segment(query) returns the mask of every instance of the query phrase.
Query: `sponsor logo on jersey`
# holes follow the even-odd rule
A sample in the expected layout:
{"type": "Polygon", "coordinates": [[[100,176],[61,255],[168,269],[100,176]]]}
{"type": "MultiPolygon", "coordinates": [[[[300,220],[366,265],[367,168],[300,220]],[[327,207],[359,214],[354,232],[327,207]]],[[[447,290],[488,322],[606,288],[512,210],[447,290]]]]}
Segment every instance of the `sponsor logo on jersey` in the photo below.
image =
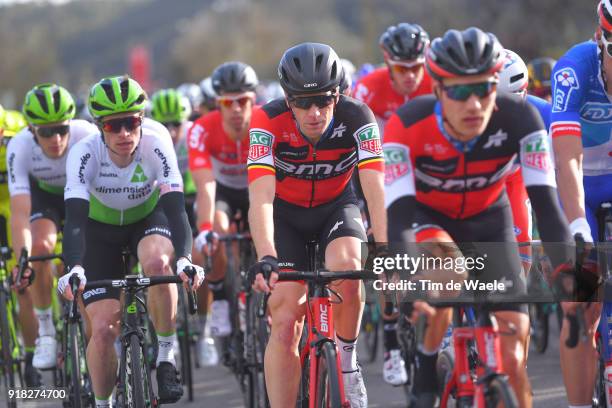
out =
{"type": "Polygon", "coordinates": [[[250,134],[249,160],[254,161],[260,160],[262,158],[271,154],[272,148],[272,144],[273,136],[267,132],[252,130],[250,134]]]}
{"type": "Polygon", "coordinates": [[[95,295],[102,295],[106,293],[106,288],[95,288],[97,289],[92,289],[84,292],[83,295],[82,295],[85,300],[95,295]]]}
{"type": "Polygon", "coordinates": [[[521,141],[521,165],[542,172],[547,172],[552,169],[552,165],[550,155],[550,150],[548,144],[548,140],[544,132],[538,132],[528,136],[521,141]]]}
{"type": "Polygon", "coordinates": [[[131,179],[130,181],[133,183],[138,183],[147,181],[148,179],[145,174],[144,171],[140,165],[141,164],[137,164],[131,179]]]}
{"type": "Polygon", "coordinates": [[[612,122],[612,104],[606,103],[589,102],[583,105],[580,114],[581,118],[586,122],[593,123],[608,123],[612,122]]]}
{"type": "Polygon", "coordinates": [[[167,178],[170,173],[170,167],[167,160],[166,156],[163,154],[159,148],[155,148],[154,151],[160,159],[162,163],[163,169],[163,176],[167,178]]]}
{"type": "Polygon", "coordinates": [[[433,189],[447,192],[458,193],[462,192],[482,190],[492,185],[500,180],[510,172],[514,163],[514,157],[503,166],[493,173],[487,173],[483,174],[462,176],[454,178],[441,178],[430,175],[417,168],[415,171],[415,178],[419,189],[425,192],[429,192],[433,189]]]}
{"type": "Polygon", "coordinates": [[[351,170],[357,161],[357,155],[354,151],[346,155],[339,159],[331,161],[322,161],[302,163],[292,163],[286,162],[277,157],[275,162],[277,180],[281,181],[288,176],[299,179],[310,180],[314,179],[321,180],[332,178],[338,176],[351,170]]]}
{"type": "Polygon", "coordinates": [[[84,173],[85,168],[88,161],[91,157],[91,153],[86,153],[85,155],[81,156],[80,160],[80,164],[79,168],[78,173],[79,180],[81,184],[86,184],[84,173]]]}
{"type": "Polygon", "coordinates": [[[554,73],[553,78],[555,91],[553,97],[553,101],[552,112],[562,112],[566,110],[572,91],[576,90],[580,87],[577,76],[573,68],[565,67],[554,73]]]}
{"type": "Polygon", "coordinates": [[[371,124],[357,131],[357,137],[359,141],[359,148],[375,155],[382,155],[382,150],[380,137],[377,125],[371,124]]]}
{"type": "Polygon", "coordinates": [[[276,153],[276,157],[281,159],[298,160],[303,160],[308,157],[309,149],[308,145],[300,146],[292,146],[288,143],[282,142],[277,144],[278,148],[276,153]]]}
{"type": "Polygon", "coordinates": [[[494,147],[501,147],[504,141],[508,139],[508,134],[501,129],[499,129],[496,133],[489,135],[488,139],[486,143],[483,147],[484,149],[488,149],[494,147]]]}
{"type": "Polygon", "coordinates": [[[342,137],[347,128],[345,124],[342,122],[336,127],[335,127],[331,136],[330,139],[341,137],[342,137]]]}
{"type": "Polygon", "coordinates": [[[10,154],[8,161],[8,169],[10,177],[10,181],[13,183],[15,183],[14,165],[15,159],[16,154],[14,152],[10,154]]]}
{"type": "Polygon", "coordinates": [[[385,147],[384,151],[385,163],[385,184],[389,185],[409,172],[409,162],[408,153],[405,148],[397,147],[385,147]]]}

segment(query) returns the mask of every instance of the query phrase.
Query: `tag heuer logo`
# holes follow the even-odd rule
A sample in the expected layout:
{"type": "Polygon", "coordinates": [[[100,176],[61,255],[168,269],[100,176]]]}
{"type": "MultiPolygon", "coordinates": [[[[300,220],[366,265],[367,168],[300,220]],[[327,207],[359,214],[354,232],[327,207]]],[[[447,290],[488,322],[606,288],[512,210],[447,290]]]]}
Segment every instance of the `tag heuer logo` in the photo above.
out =
{"type": "Polygon", "coordinates": [[[137,164],[132,177],[131,180],[132,183],[138,183],[147,181],[148,179],[144,173],[144,172],[140,164],[137,164]]]}
{"type": "Polygon", "coordinates": [[[271,152],[273,136],[271,134],[258,131],[251,131],[250,136],[249,159],[255,161],[260,159],[270,154],[271,152]]]}
{"type": "Polygon", "coordinates": [[[357,135],[359,140],[361,150],[364,150],[376,155],[382,154],[382,149],[377,125],[372,125],[358,131],[357,135]]]}
{"type": "Polygon", "coordinates": [[[388,185],[392,184],[395,180],[407,174],[409,170],[407,153],[404,149],[396,148],[387,149],[386,147],[384,151],[385,161],[385,184],[388,185]]]}

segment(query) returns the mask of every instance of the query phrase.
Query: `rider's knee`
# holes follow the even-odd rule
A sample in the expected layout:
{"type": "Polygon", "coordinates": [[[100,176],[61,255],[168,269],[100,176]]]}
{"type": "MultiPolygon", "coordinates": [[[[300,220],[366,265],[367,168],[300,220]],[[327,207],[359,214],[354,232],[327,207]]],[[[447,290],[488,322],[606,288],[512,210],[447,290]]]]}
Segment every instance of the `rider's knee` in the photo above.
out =
{"type": "Polygon", "coordinates": [[[142,267],[145,272],[146,276],[166,275],[170,274],[171,270],[169,262],[161,256],[152,256],[146,259],[140,260],[142,267]]]}
{"type": "Polygon", "coordinates": [[[511,377],[519,375],[525,371],[525,362],[523,353],[518,348],[512,351],[506,350],[502,355],[502,359],[504,371],[507,374],[511,377]]]}
{"type": "Polygon", "coordinates": [[[301,334],[302,323],[302,319],[297,316],[297,314],[286,311],[277,311],[277,313],[273,313],[272,320],[272,335],[286,350],[296,350],[298,346],[301,334]]]}
{"type": "Polygon", "coordinates": [[[53,252],[55,246],[53,242],[47,237],[36,237],[32,243],[32,255],[43,254],[49,254],[53,252]]]}
{"type": "Polygon", "coordinates": [[[118,328],[116,323],[111,316],[98,316],[91,321],[92,327],[92,339],[98,344],[109,344],[114,342],[118,335],[118,328]]]}

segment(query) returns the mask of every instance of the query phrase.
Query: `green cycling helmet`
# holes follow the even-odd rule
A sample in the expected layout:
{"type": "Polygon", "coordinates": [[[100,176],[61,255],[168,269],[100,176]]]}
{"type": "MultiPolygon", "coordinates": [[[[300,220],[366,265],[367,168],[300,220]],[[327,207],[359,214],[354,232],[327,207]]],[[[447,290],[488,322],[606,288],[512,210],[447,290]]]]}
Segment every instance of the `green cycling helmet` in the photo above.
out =
{"type": "Polygon", "coordinates": [[[189,100],[183,96],[174,89],[162,89],[153,94],[152,99],[152,108],[151,115],[153,119],[161,123],[176,122],[182,122],[188,119],[191,112],[189,100]]]}
{"type": "Polygon", "coordinates": [[[138,82],[126,76],[105,77],[97,83],[91,88],[88,100],[88,104],[89,110],[94,119],[98,120],[106,116],[121,113],[130,112],[145,111],[147,97],[146,93],[138,83],[138,82]]]}
{"type": "Polygon", "coordinates": [[[34,86],[26,95],[22,111],[27,121],[31,125],[43,125],[53,123],[61,122],[72,119],[75,115],[76,110],[74,101],[70,93],[64,88],[51,82],[34,86]]]}

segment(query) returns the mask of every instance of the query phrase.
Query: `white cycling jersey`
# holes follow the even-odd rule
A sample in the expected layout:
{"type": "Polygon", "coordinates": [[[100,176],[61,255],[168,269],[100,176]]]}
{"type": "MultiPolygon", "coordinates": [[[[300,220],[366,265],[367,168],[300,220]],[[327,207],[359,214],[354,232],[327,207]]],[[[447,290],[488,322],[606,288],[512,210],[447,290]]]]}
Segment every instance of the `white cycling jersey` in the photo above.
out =
{"type": "Polygon", "coordinates": [[[121,168],[113,162],[99,132],[84,139],[69,152],[67,165],[68,171],[64,196],[66,200],[72,198],[80,198],[90,201],[89,218],[106,224],[121,225],[131,224],[141,220],[150,214],[156,206],[160,195],[173,191],[183,191],[183,183],[170,135],[164,126],[154,120],[145,118],[142,127],[142,137],[139,145],[134,153],[132,162],[126,167],[121,168]]]}
{"type": "MultiPolygon", "coordinates": [[[[39,187],[44,190],[59,195],[63,193],[66,182],[66,162],[68,153],[59,158],[50,158],[45,155],[42,149],[37,143],[34,136],[29,129],[25,128],[12,138],[8,145],[6,157],[9,180],[8,184],[10,195],[30,194],[30,176],[37,181],[39,187]]],[[[84,120],[75,119],[70,121],[68,151],[79,141],[89,135],[98,131],[97,127],[84,120]]]]}

